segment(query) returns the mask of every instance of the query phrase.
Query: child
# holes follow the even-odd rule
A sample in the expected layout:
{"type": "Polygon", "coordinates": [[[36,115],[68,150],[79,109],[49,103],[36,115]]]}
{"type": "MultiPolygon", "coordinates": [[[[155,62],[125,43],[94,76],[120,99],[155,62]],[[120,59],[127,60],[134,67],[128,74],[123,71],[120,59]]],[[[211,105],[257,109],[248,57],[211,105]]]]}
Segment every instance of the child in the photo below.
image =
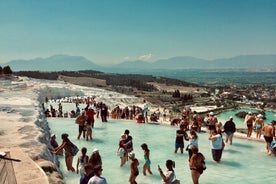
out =
{"type": "Polygon", "coordinates": [[[129,180],[130,184],[137,184],[136,180],[135,182],[136,177],[139,175],[138,164],[139,166],[139,161],[135,158],[135,154],[133,153],[129,153],[129,159],[132,161],[130,165],[130,171],[131,171],[129,180]]]}
{"type": "Polygon", "coordinates": [[[82,153],[78,158],[76,167],[77,169],[77,174],[81,173],[79,174],[83,175],[84,173],[84,167],[88,162],[89,158],[86,154],[87,152],[87,148],[83,147],[81,151],[82,153]],[[80,165],[80,170],[79,168],[80,165]]]}
{"type": "Polygon", "coordinates": [[[150,150],[148,148],[147,144],[143,143],[141,146],[141,147],[144,151],[144,155],[145,163],[143,167],[143,174],[146,175],[146,171],[147,169],[149,173],[152,174],[150,167],[151,163],[149,155],[150,155],[150,150]]]}

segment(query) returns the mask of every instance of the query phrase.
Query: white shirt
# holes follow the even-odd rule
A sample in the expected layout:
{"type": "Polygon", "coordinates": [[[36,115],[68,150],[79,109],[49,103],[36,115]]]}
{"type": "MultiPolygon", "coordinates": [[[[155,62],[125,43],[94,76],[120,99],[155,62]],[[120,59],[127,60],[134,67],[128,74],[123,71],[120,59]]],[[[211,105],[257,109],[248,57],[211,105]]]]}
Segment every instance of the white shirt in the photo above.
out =
{"type": "Polygon", "coordinates": [[[105,178],[98,176],[94,175],[96,176],[94,176],[91,178],[90,179],[88,182],[88,184],[107,184],[107,182],[105,178]]]}

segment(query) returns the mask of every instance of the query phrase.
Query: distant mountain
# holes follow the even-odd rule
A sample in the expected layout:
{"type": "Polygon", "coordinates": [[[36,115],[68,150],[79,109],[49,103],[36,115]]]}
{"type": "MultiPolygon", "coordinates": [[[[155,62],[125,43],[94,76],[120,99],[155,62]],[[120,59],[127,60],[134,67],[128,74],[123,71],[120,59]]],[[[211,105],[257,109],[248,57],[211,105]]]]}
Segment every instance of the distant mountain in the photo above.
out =
{"type": "Polygon", "coordinates": [[[133,70],[144,69],[166,69],[170,70],[181,69],[248,69],[259,68],[263,69],[266,68],[270,69],[272,68],[276,69],[276,55],[242,55],[244,56],[239,56],[226,59],[206,60],[192,57],[184,56],[175,57],[166,59],[158,60],[154,62],[132,61],[126,62],[113,66],[113,68],[122,69],[129,69],[133,70]]]}
{"type": "Polygon", "coordinates": [[[46,58],[37,58],[29,60],[13,60],[4,64],[3,66],[10,66],[13,71],[68,71],[89,70],[99,70],[101,67],[81,56],[56,55],[46,58]]]}
{"type": "Polygon", "coordinates": [[[153,62],[148,62],[139,60],[135,61],[126,61],[119,64],[106,67],[98,65],[81,56],[56,55],[46,58],[39,58],[28,60],[14,60],[6,63],[1,66],[9,65],[13,71],[67,71],[90,70],[96,70],[105,72],[118,73],[136,73],[143,74],[143,72],[148,73],[155,71],[168,70],[182,70],[201,69],[206,70],[215,69],[222,70],[220,69],[238,70],[242,69],[246,71],[257,71],[261,69],[263,71],[276,71],[276,55],[245,55],[224,59],[208,60],[196,58],[194,57],[182,56],[165,59],[158,60],[153,62]]]}

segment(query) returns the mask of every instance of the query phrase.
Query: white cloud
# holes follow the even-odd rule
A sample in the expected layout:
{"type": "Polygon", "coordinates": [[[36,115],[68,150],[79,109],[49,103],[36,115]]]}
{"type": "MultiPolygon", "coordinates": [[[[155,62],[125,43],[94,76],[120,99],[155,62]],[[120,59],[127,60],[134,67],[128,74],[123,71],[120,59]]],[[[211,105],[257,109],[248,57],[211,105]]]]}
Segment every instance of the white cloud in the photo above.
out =
{"type": "Polygon", "coordinates": [[[122,59],[125,61],[127,61],[131,59],[129,56],[126,56],[122,59]]]}
{"type": "Polygon", "coordinates": [[[150,53],[148,54],[144,54],[146,55],[139,56],[139,60],[147,61],[151,59],[152,58],[152,54],[150,53]]]}

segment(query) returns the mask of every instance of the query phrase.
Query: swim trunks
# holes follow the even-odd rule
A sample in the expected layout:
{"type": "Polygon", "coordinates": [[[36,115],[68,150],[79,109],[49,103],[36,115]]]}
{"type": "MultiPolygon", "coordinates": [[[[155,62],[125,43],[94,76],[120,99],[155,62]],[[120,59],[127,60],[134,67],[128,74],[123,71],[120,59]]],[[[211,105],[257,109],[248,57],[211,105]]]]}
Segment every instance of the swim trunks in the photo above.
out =
{"type": "Polygon", "coordinates": [[[264,137],[264,138],[267,143],[271,143],[273,141],[273,137],[265,136],[264,137]]]}

